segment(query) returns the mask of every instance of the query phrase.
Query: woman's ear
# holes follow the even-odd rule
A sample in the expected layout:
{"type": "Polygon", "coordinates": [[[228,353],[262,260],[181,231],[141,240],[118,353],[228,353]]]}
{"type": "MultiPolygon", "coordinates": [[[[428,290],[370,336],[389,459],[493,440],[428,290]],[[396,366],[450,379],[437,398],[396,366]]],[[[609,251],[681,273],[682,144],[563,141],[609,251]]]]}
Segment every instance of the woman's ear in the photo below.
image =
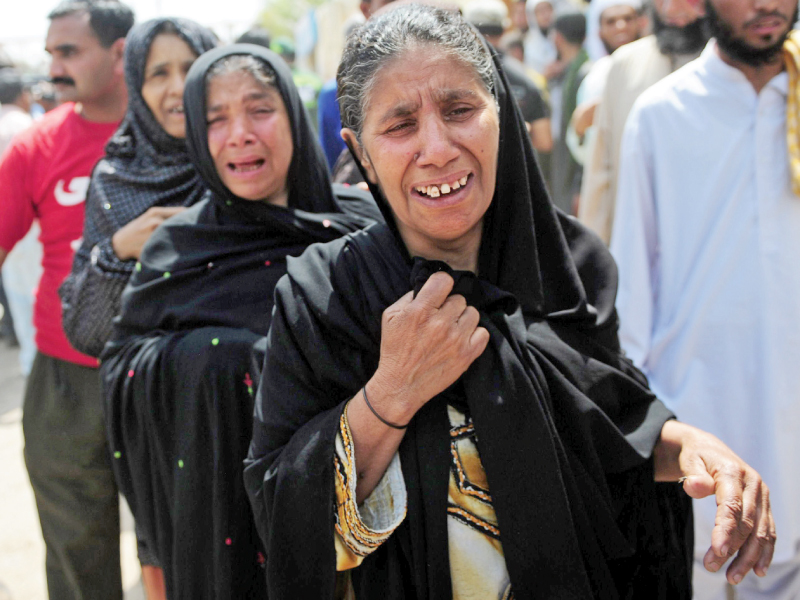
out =
{"type": "Polygon", "coordinates": [[[372,165],[363,147],[358,141],[354,132],[349,128],[342,128],[340,135],[365,170],[370,183],[377,184],[377,179],[372,165]]]}

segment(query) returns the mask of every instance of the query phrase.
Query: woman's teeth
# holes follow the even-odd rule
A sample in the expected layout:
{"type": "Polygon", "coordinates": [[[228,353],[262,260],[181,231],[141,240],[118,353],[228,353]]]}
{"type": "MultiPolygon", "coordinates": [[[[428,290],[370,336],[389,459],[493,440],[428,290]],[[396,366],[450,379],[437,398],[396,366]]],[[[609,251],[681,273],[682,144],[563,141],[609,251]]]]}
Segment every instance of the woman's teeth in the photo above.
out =
{"type": "Polygon", "coordinates": [[[262,166],[263,161],[254,161],[254,162],[238,164],[230,164],[231,168],[236,172],[248,172],[256,170],[262,166]]]}
{"type": "Polygon", "coordinates": [[[181,104],[181,106],[177,106],[168,110],[169,113],[179,114],[183,114],[184,112],[184,108],[181,104]]]}
{"type": "Polygon", "coordinates": [[[436,198],[448,194],[466,184],[469,176],[465,176],[451,183],[446,183],[439,186],[431,185],[433,186],[421,186],[416,188],[416,191],[421,194],[436,198]]]}

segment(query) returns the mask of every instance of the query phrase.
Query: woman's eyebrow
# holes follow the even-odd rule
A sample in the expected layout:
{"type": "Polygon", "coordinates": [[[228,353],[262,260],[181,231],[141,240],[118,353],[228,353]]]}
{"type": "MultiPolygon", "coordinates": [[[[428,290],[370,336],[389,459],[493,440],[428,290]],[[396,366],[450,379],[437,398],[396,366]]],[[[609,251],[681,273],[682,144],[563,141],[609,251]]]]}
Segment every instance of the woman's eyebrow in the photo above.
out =
{"type": "Polygon", "coordinates": [[[381,118],[378,124],[381,125],[396,118],[404,117],[413,114],[419,107],[419,102],[401,102],[390,108],[381,118]]]}
{"type": "Polygon", "coordinates": [[[168,65],[168,61],[163,61],[163,62],[155,64],[151,66],[146,70],[148,74],[160,69],[168,65]]]}
{"type": "Polygon", "coordinates": [[[270,92],[262,91],[254,92],[250,92],[244,95],[244,99],[249,101],[252,100],[259,100],[263,99],[268,98],[273,94],[268,93],[270,92]]]}
{"type": "Polygon", "coordinates": [[[459,88],[457,89],[442,89],[434,91],[435,100],[440,103],[446,103],[453,102],[467,98],[475,98],[478,94],[472,89],[459,88]]]}

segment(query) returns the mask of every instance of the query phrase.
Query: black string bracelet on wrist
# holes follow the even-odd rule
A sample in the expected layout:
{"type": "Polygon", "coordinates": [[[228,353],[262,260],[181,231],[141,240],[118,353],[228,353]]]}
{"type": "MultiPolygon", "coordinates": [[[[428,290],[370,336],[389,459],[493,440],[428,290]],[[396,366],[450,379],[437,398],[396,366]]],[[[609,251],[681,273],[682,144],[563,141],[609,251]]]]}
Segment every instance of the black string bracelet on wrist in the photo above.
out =
{"type": "Polygon", "coordinates": [[[365,386],[362,389],[364,399],[367,406],[377,419],[389,427],[399,430],[403,430],[407,428],[409,424],[403,425],[398,425],[390,422],[381,417],[372,406],[369,401],[367,395],[365,386]]]}

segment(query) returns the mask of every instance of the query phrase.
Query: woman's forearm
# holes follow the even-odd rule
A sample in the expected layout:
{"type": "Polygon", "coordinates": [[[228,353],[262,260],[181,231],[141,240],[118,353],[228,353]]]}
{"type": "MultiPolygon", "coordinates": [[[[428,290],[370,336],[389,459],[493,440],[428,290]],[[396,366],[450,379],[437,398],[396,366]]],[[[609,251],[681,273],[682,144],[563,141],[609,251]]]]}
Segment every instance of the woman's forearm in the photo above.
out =
{"type": "Polygon", "coordinates": [[[679,460],[681,451],[688,436],[692,436],[696,432],[695,428],[675,420],[670,420],[665,423],[661,431],[661,435],[654,449],[654,471],[656,481],[678,481],[683,475],[679,460]]]}
{"type": "MultiPolygon", "coordinates": [[[[358,504],[362,503],[375,488],[386,471],[405,434],[405,429],[395,429],[381,422],[366,404],[362,389],[348,403],[347,418],[353,441],[357,474],[356,499],[358,504]]],[[[370,404],[376,412],[389,422],[404,425],[408,423],[413,415],[399,406],[371,380],[365,385],[370,404]]]]}

